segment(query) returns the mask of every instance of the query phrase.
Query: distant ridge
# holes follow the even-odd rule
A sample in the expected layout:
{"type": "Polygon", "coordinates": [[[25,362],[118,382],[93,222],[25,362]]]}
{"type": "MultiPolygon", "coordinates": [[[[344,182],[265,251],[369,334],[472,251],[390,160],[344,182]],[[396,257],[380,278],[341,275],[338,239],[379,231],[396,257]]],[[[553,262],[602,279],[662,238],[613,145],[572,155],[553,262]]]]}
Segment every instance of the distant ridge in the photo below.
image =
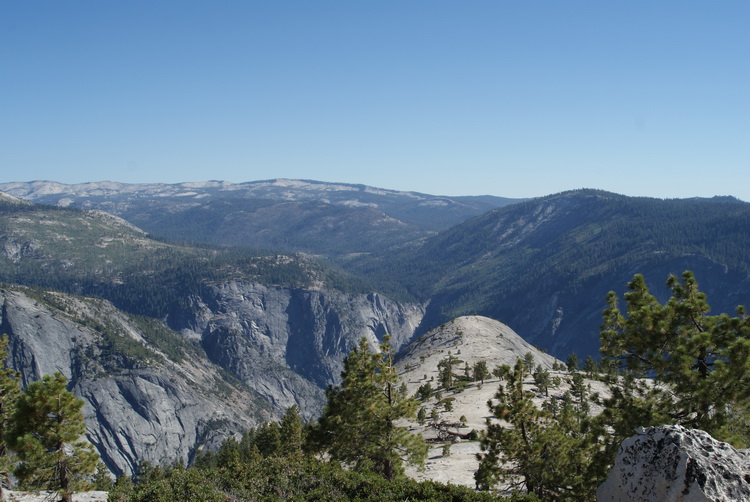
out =
{"type": "Polygon", "coordinates": [[[669,274],[679,275],[686,270],[693,270],[699,283],[708,296],[714,313],[733,313],[736,306],[750,304],[750,204],[730,197],[699,199],[673,199],[635,198],[598,190],[575,190],[552,195],[496,209],[465,221],[427,240],[416,250],[391,257],[388,269],[415,293],[430,301],[422,332],[453,317],[473,313],[504,320],[532,343],[559,357],[575,352],[582,356],[598,354],[599,327],[606,294],[612,290],[622,293],[635,273],[642,273],[657,296],[666,293],[665,284],[669,274]]]}
{"type": "Polygon", "coordinates": [[[466,219],[521,200],[490,196],[452,196],[433,195],[342,183],[330,183],[311,180],[275,179],[240,183],[214,181],[167,184],[130,184],[106,181],[68,185],[51,181],[0,183],[0,190],[22,199],[43,204],[103,210],[121,217],[153,235],[185,242],[274,249],[284,252],[303,252],[338,257],[410,245],[466,219]]]}

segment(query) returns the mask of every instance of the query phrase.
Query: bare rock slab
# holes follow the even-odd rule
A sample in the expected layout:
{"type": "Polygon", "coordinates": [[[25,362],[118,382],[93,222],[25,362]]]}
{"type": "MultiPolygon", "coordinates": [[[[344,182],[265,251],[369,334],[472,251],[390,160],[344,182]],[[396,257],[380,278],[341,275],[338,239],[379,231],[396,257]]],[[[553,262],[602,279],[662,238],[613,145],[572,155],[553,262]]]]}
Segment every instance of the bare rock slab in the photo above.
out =
{"type": "Polygon", "coordinates": [[[750,452],[746,450],[737,450],[730,445],[716,440],[704,431],[687,429],[680,426],[662,426],[640,429],[637,434],[622,443],[613,469],[606,481],[597,489],[597,502],[637,502],[685,502],[750,501],[750,452]]]}

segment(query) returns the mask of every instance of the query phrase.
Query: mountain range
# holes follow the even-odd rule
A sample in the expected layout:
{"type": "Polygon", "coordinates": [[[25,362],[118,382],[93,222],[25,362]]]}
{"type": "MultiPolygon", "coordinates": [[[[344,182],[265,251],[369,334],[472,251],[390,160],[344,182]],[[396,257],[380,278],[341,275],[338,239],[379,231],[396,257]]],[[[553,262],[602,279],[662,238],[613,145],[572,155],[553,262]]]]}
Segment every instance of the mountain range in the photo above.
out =
{"type": "Polygon", "coordinates": [[[220,245],[233,245],[337,256],[395,247],[431,235],[465,219],[520,200],[489,196],[451,197],[390,190],[358,185],[301,180],[278,179],[234,184],[218,181],[172,184],[130,184],[103,182],[68,185],[45,181],[0,184],[0,191],[37,203],[85,209],[100,209],[120,217],[155,235],[179,241],[220,245]]]}
{"type": "Polygon", "coordinates": [[[105,182],[70,185],[44,181],[0,184],[0,191],[25,200],[60,207],[100,210],[119,217],[164,243],[198,244],[240,249],[244,252],[313,255],[307,263],[325,264],[329,272],[361,293],[376,292],[395,301],[421,305],[426,311],[415,336],[458,315],[476,313],[503,320],[536,345],[561,358],[571,353],[595,355],[598,349],[598,326],[605,296],[610,289],[622,292],[634,273],[643,273],[656,293],[664,296],[666,277],[691,269],[708,293],[715,312],[732,312],[737,305],[748,303],[750,205],[728,196],[705,199],[673,199],[633,198],[596,190],[577,190],[523,201],[496,197],[447,197],[353,185],[299,180],[270,180],[236,184],[224,182],[138,185],[105,182]]]}
{"type": "Polygon", "coordinates": [[[45,182],[0,183],[0,240],[0,274],[3,302],[0,330],[11,338],[11,362],[30,381],[47,372],[63,371],[75,392],[87,402],[87,434],[114,473],[132,473],[139,460],[164,461],[170,454],[187,460],[214,439],[278,416],[291,404],[298,404],[308,419],[320,413],[326,386],[338,382],[343,358],[364,335],[374,349],[387,333],[405,365],[417,366],[414,346],[434,329],[462,315],[477,314],[502,321],[535,347],[557,357],[597,355],[598,329],[607,291],[623,292],[635,273],[643,273],[658,298],[665,299],[667,276],[692,269],[715,312],[733,312],[737,305],[750,303],[750,204],[731,198],[665,200],[627,197],[597,190],[578,190],[526,200],[485,197],[445,197],[315,181],[273,180],[238,184],[219,182],[148,185],[93,183],[74,185],[45,182]]]}

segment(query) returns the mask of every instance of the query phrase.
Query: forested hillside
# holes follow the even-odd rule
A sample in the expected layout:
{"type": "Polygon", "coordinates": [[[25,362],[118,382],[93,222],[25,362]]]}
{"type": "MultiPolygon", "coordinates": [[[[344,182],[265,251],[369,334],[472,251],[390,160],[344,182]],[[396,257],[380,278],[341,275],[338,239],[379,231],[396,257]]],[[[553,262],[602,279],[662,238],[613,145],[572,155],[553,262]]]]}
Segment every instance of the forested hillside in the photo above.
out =
{"type": "Polygon", "coordinates": [[[4,253],[0,262],[0,277],[6,282],[49,287],[76,294],[99,296],[112,300],[116,305],[130,312],[162,318],[179,311],[186,297],[199,293],[206,283],[223,281],[228,278],[272,285],[299,287],[328,287],[348,292],[368,292],[373,290],[362,281],[303,255],[286,255],[249,248],[214,248],[172,244],[154,239],[139,229],[105,212],[13,203],[0,201],[0,249],[4,253]]]}
{"type": "Polygon", "coordinates": [[[684,270],[693,270],[712,299],[712,306],[716,312],[732,312],[737,305],[750,303],[750,204],[730,198],[667,200],[628,197],[592,190],[580,190],[550,196],[499,209],[466,221],[428,240],[417,250],[353,263],[353,268],[364,274],[382,274],[399,278],[412,294],[430,302],[422,329],[437,325],[457,315],[477,313],[498,319],[510,325],[529,341],[563,358],[573,351],[584,357],[597,351],[597,332],[606,295],[615,284],[624,284],[636,273],[644,273],[659,298],[666,294],[665,282],[670,274],[680,275],[684,270]]]}

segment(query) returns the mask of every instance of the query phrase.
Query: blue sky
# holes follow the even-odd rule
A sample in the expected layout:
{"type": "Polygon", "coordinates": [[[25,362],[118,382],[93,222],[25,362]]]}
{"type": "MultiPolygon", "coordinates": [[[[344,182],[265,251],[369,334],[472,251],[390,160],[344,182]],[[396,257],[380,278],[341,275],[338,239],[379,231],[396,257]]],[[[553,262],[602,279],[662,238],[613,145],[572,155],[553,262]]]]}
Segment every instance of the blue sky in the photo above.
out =
{"type": "Polygon", "coordinates": [[[106,180],[129,182],[174,182],[219,179],[237,182],[282,177],[356,183],[437,194],[527,197],[586,187],[633,195],[676,197],[733,195],[750,202],[750,1],[462,1],[250,1],[151,1],[3,0],[0,13],[0,181],[54,180],[67,183],[106,180]]]}

